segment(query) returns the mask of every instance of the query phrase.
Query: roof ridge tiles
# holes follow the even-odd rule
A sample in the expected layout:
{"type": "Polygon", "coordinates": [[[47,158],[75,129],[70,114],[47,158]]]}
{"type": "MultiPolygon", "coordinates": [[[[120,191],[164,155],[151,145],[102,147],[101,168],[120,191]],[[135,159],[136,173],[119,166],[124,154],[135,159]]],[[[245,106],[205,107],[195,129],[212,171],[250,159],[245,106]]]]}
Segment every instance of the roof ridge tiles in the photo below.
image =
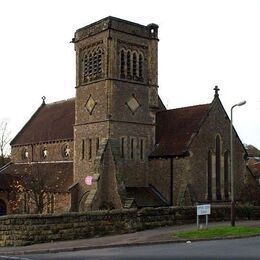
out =
{"type": "Polygon", "coordinates": [[[12,141],[10,146],[17,145],[21,145],[39,143],[48,142],[56,140],[64,140],[73,139],[73,127],[75,120],[75,98],[69,98],[71,99],[62,100],[51,103],[42,103],[41,105],[25,125],[12,141]]]}
{"type": "Polygon", "coordinates": [[[61,100],[48,103],[45,104],[46,106],[60,104],[65,102],[74,101],[75,99],[75,97],[70,98],[61,100]]]}
{"type": "Polygon", "coordinates": [[[209,106],[212,104],[210,103],[204,103],[206,104],[201,104],[188,106],[175,108],[165,110],[161,111],[158,112],[158,113],[170,111],[174,111],[184,109],[188,109],[198,107],[209,106]]]}

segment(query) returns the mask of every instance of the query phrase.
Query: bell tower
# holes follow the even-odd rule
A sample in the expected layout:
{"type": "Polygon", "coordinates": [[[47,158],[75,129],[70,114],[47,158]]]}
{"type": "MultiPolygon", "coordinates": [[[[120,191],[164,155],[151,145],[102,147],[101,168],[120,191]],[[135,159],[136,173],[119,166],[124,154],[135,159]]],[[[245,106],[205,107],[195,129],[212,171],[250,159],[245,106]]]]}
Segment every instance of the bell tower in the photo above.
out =
{"type": "Polygon", "coordinates": [[[124,206],[124,201],[127,197],[127,187],[142,187],[147,185],[148,163],[148,156],[154,144],[155,132],[155,113],[158,109],[158,82],[157,78],[158,74],[157,48],[158,44],[158,28],[157,24],[142,25],[112,17],[108,17],[77,30],[73,38],[76,54],[76,92],[74,138],[74,183],[77,187],[77,197],[73,199],[77,205],[77,210],[83,210],[103,208],[120,208],[124,206]],[[85,179],[92,180],[86,183],[85,179]]]}

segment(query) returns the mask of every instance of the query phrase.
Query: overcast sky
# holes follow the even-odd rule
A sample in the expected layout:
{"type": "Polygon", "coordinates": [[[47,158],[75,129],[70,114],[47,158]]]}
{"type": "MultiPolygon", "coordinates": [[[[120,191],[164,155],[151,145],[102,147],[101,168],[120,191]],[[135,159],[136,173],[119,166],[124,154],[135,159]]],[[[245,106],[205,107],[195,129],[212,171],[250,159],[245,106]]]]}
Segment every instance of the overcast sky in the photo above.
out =
{"type": "Polygon", "coordinates": [[[46,96],[48,103],[73,97],[75,96],[75,54],[71,40],[77,29],[110,15],[145,25],[155,23],[159,25],[159,94],[168,108],[173,108],[208,103],[212,101],[214,93],[213,89],[216,84],[220,89],[220,97],[229,116],[231,105],[244,100],[248,101],[245,106],[237,108],[234,112],[234,124],[242,142],[260,147],[260,15],[260,1],[254,0],[165,0],[161,1],[149,0],[133,0],[129,1],[111,0],[100,0],[96,1],[84,0],[8,0],[0,2],[0,84],[1,88],[0,103],[0,119],[8,118],[13,138],[41,104],[41,97],[46,96]]]}

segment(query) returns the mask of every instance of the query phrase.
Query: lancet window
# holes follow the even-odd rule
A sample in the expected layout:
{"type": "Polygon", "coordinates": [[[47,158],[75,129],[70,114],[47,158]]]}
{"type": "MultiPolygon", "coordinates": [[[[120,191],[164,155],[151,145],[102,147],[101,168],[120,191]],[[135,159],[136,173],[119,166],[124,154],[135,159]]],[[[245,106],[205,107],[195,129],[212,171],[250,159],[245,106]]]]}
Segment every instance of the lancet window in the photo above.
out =
{"type": "Polygon", "coordinates": [[[144,70],[143,66],[144,62],[143,54],[141,52],[129,50],[121,49],[120,52],[120,65],[119,70],[120,78],[125,79],[125,78],[130,80],[139,81],[143,81],[144,75],[144,70]]]}
{"type": "Polygon", "coordinates": [[[90,50],[88,50],[84,53],[83,60],[83,82],[87,83],[88,82],[99,79],[103,77],[103,65],[104,53],[102,48],[98,47],[95,48],[90,50]]]}

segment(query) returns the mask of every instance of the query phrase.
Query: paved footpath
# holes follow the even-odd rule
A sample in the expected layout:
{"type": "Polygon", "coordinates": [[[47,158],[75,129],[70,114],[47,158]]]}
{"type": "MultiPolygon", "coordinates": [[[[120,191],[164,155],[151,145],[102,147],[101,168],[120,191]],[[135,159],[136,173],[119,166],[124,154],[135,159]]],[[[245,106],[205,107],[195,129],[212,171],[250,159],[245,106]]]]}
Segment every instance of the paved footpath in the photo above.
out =
{"type": "MultiPolygon", "coordinates": [[[[187,225],[180,225],[164,227],[132,233],[120,235],[115,235],[93,238],[76,240],[37,244],[27,246],[11,247],[4,247],[0,248],[0,257],[4,255],[16,255],[42,253],[52,253],[81,250],[112,247],[138,245],[147,245],[164,243],[183,242],[183,240],[173,238],[171,234],[175,231],[196,230],[196,224],[191,224],[187,225]]],[[[236,224],[238,226],[249,226],[260,227],[260,220],[255,221],[237,221],[236,224]]],[[[208,227],[219,226],[226,226],[230,225],[230,222],[211,222],[208,227]]]]}

